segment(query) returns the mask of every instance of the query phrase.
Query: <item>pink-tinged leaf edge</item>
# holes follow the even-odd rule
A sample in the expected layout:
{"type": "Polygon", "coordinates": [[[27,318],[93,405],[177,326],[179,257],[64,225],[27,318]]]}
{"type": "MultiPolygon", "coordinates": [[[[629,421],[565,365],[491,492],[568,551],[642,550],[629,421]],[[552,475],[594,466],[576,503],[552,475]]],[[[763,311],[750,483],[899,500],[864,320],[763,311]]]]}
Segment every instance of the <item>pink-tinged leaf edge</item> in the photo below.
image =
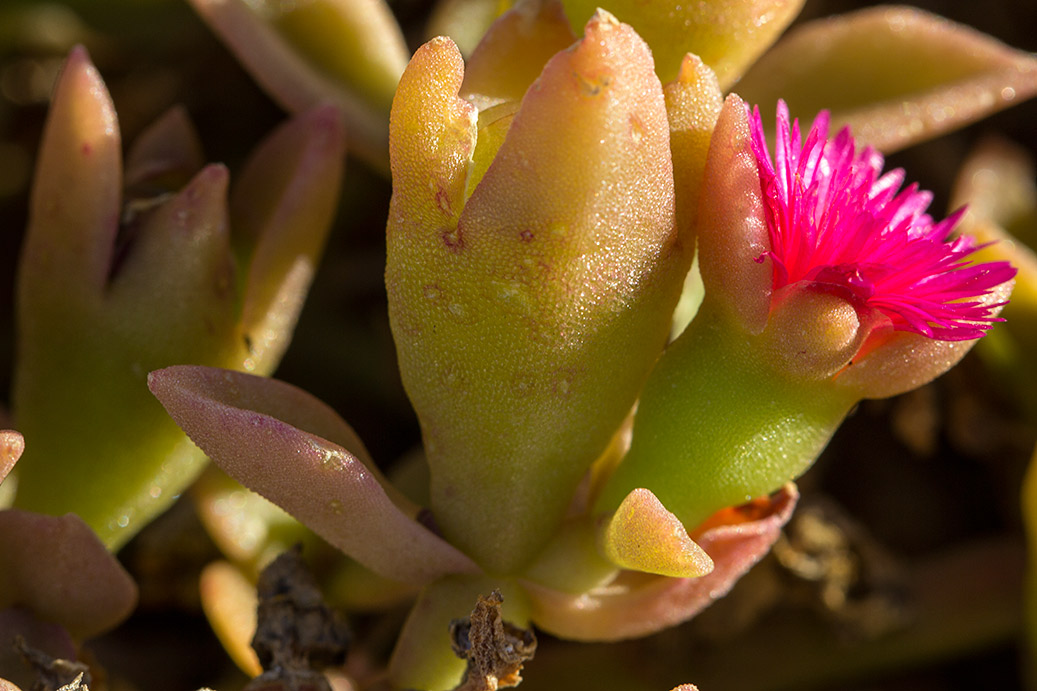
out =
{"type": "Polygon", "coordinates": [[[278,505],[337,548],[384,577],[405,582],[426,583],[451,573],[479,573],[476,563],[413,519],[417,508],[409,506],[373,468],[359,439],[348,425],[321,401],[286,383],[233,371],[193,366],[176,366],[150,373],[148,386],[190,438],[232,477],[278,505]]]}
{"type": "Polygon", "coordinates": [[[576,640],[597,641],[614,641],[647,635],[681,623],[693,617],[715,600],[727,594],[741,576],[768,552],[793,512],[799,496],[795,486],[789,483],[773,496],[742,506],[722,510],[702,524],[691,536],[713,560],[715,567],[711,574],[698,578],[672,578],[625,571],[612,583],[596,592],[578,595],[563,593],[527,582],[523,584],[530,597],[533,621],[537,626],[554,635],[576,640]]]}

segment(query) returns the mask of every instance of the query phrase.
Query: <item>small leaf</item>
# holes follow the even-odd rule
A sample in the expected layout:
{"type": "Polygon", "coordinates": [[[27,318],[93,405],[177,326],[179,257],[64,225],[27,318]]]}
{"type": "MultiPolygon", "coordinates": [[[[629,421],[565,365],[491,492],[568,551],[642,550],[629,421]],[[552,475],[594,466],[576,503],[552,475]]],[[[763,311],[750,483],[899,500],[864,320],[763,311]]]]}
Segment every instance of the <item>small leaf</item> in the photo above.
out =
{"type": "Polygon", "coordinates": [[[390,243],[393,233],[430,233],[440,228],[446,230],[455,225],[463,207],[465,180],[477,138],[477,114],[473,105],[458,97],[464,74],[464,66],[456,46],[447,38],[436,38],[419,48],[402,76],[393,104],[390,125],[390,157],[393,181],[393,193],[389,214],[390,243]]]}
{"type": "Polygon", "coordinates": [[[472,102],[482,111],[488,106],[507,101],[519,101],[553,55],[569,47],[576,40],[559,0],[534,0],[519,3],[494,22],[466,62],[465,76],[461,91],[461,96],[472,102]]]}
{"type": "Polygon", "coordinates": [[[745,105],[736,94],[727,98],[720,114],[707,156],[701,200],[697,221],[698,261],[703,283],[709,287],[709,300],[734,315],[739,325],[754,334],[763,331],[769,317],[772,280],[770,264],[755,261],[770,249],[770,241],[765,220],[758,165],[751,149],[748,116],[745,105]]]}
{"type": "Polygon", "coordinates": [[[198,135],[190,121],[186,111],[182,106],[174,106],[138,135],[126,156],[124,185],[128,196],[147,197],[180,189],[201,169],[205,162],[198,135]]]}
{"type": "Polygon", "coordinates": [[[318,106],[284,124],[267,137],[253,153],[232,187],[230,202],[231,223],[237,254],[247,269],[240,278],[245,282],[242,327],[250,337],[250,355],[245,367],[260,374],[269,374],[279,361],[290,340],[299,311],[320,257],[334,217],[343,170],[344,134],[339,112],[333,106],[318,106]]]}
{"type": "Polygon", "coordinates": [[[258,658],[250,643],[256,628],[257,616],[256,612],[257,602],[256,588],[236,566],[224,561],[218,561],[210,564],[202,571],[199,582],[199,593],[203,609],[212,629],[229,655],[241,670],[253,678],[263,672],[258,658]]]}
{"type": "Polygon", "coordinates": [[[677,578],[697,578],[710,573],[715,566],[707,553],[691,538],[677,517],[666,509],[652,492],[644,488],[632,490],[604,525],[599,538],[604,555],[613,563],[622,568],[677,578]]]}
{"type": "Polygon", "coordinates": [[[41,319],[68,312],[85,301],[90,305],[100,300],[107,281],[119,219],[122,188],[121,144],[116,114],[107,89],[82,46],[73,49],[60,74],[43,134],[31,196],[29,226],[22,251],[18,280],[19,310],[25,315],[41,314],[41,319]]]}

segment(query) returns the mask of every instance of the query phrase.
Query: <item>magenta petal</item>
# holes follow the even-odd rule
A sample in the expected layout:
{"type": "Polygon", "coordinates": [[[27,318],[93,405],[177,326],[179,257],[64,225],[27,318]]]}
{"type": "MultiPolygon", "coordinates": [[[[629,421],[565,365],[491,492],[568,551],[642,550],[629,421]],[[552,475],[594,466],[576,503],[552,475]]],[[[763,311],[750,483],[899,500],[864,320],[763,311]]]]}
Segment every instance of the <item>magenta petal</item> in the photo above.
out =
{"type": "MultiPolygon", "coordinates": [[[[753,503],[754,520],[715,525],[692,537],[712,559],[716,568],[709,574],[698,578],[672,578],[625,572],[616,581],[597,592],[579,595],[567,594],[530,583],[524,583],[532,604],[532,618],[537,626],[554,635],[575,640],[612,641],[643,636],[668,628],[692,618],[715,600],[724,596],[744,573],[768,552],[791,515],[798,499],[798,492],[794,485],[788,484],[762,506],[753,503]]],[[[738,515],[738,509],[729,509],[717,515],[726,518],[738,515]]]]}
{"type": "Polygon", "coordinates": [[[415,510],[374,470],[359,439],[348,425],[319,400],[288,384],[228,370],[180,365],[149,374],[149,387],[191,439],[232,477],[277,504],[336,547],[379,574],[394,580],[424,583],[452,573],[478,573],[478,568],[470,559],[414,520],[415,510]]]}
{"type": "Polygon", "coordinates": [[[996,321],[1001,303],[986,299],[1017,273],[1007,262],[970,263],[977,246],[970,238],[949,239],[961,211],[938,223],[925,213],[933,195],[912,185],[898,191],[901,174],[882,176],[883,157],[870,148],[859,149],[846,128],[829,140],[829,113],[819,113],[805,140],[801,139],[797,120],[791,123],[785,103],[779,100],[774,158],[770,155],[759,110],[754,111],[750,123],[753,153],[757,159],[770,247],[764,254],[773,265],[772,288],[776,292],[790,285],[830,293],[843,297],[857,308],[879,315],[895,331],[913,332],[935,340],[966,341],[980,338],[996,321]]]}

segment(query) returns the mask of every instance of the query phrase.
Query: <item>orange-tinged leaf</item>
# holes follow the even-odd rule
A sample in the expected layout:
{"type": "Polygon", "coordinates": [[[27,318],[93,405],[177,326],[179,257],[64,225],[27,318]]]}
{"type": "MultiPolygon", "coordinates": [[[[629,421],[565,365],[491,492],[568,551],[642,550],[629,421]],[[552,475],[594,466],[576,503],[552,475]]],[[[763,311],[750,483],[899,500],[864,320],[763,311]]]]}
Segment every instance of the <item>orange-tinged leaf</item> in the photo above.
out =
{"type": "Polygon", "coordinates": [[[650,490],[641,488],[631,491],[604,525],[599,538],[603,553],[611,562],[622,568],[671,577],[691,578],[704,576],[713,570],[714,565],[709,556],[689,536],[679,519],[666,509],[650,490]]]}
{"type": "Polygon", "coordinates": [[[723,103],[723,97],[715,73],[695,55],[688,54],[683,59],[676,79],[663,87],[670,129],[670,148],[673,162],[676,220],[680,235],[689,244],[694,243],[695,224],[701,193],[701,186],[709,147],[723,103]]]}
{"type": "Polygon", "coordinates": [[[771,270],[769,264],[755,261],[771,247],[763,210],[763,202],[757,162],[751,149],[748,117],[745,105],[737,95],[731,95],[726,100],[714,133],[707,160],[697,227],[698,259],[703,282],[708,287],[710,300],[736,316],[740,325],[752,333],[760,333],[766,325],[770,310],[771,270]]]}
{"type": "Polygon", "coordinates": [[[250,643],[256,629],[257,619],[256,609],[258,600],[255,585],[247,579],[240,569],[225,561],[218,561],[207,565],[200,575],[199,592],[203,609],[208,620],[220,642],[239,668],[251,677],[255,677],[263,671],[258,658],[250,643]]]}
{"type": "Polygon", "coordinates": [[[469,163],[474,152],[477,133],[477,113],[472,105],[458,96],[464,73],[463,63],[455,45],[447,38],[437,38],[419,48],[402,76],[393,104],[390,125],[390,158],[393,181],[393,195],[390,207],[389,233],[404,232],[415,236],[436,234],[431,232],[440,228],[449,233],[456,224],[464,203],[464,186],[469,163]]]}

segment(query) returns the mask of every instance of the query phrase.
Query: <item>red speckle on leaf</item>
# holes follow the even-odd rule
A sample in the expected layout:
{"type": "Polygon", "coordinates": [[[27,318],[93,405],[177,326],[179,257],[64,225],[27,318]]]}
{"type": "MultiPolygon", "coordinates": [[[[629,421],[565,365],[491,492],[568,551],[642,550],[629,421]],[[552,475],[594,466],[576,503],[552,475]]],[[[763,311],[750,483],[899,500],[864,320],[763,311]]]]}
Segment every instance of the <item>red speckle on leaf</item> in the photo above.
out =
{"type": "Polygon", "coordinates": [[[449,250],[455,253],[461,252],[464,248],[464,236],[462,230],[458,227],[445,229],[441,233],[441,238],[443,242],[449,250]]]}
{"type": "Polygon", "coordinates": [[[445,189],[441,186],[437,188],[436,197],[436,205],[444,214],[451,215],[452,213],[450,199],[445,189]]]}

